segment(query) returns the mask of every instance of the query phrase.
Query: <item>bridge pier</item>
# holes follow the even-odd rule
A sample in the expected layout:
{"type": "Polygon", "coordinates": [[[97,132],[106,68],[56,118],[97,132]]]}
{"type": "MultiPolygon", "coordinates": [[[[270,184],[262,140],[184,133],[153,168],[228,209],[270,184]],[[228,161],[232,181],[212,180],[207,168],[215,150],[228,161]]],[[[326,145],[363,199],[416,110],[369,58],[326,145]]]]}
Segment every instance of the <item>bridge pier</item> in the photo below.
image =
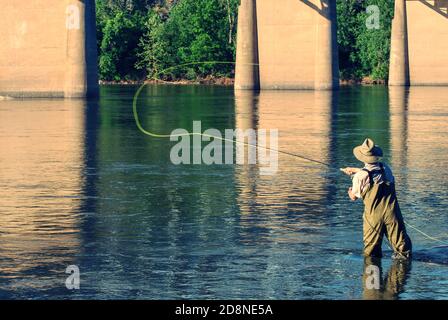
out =
{"type": "Polygon", "coordinates": [[[409,72],[409,58],[408,45],[407,22],[406,0],[395,0],[394,15],[392,22],[391,47],[390,58],[389,86],[406,86],[410,85],[409,72]]]}
{"type": "Polygon", "coordinates": [[[448,0],[419,1],[413,0],[395,0],[395,15],[392,25],[389,82],[389,86],[448,86],[448,64],[446,61],[446,52],[448,52],[448,0]]]}
{"type": "Polygon", "coordinates": [[[97,56],[96,47],[95,0],[45,0],[23,1],[0,0],[0,37],[2,45],[0,49],[0,95],[16,97],[64,97],[73,98],[98,95],[97,56]]]}
{"type": "Polygon", "coordinates": [[[336,5],[334,0],[283,0],[280,6],[277,0],[241,0],[238,22],[236,70],[235,79],[235,89],[301,89],[330,90],[339,88],[339,81],[338,52],[336,34],[336,5]]]}
{"type": "Polygon", "coordinates": [[[97,60],[96,37],[96,24],[95,5],[94,1],[90,1],[68,0],[67,12],[67,44],[66,67],[64,87],[64,96],[68,98],[76,98],[97,95],[98,91],[97,60]],[[76,25],[76,15],[80,16],[79,26],[76,25]]]}
{"type": "Polygon", "coordinates": [[[258,47],[257,19],[256,6],[256,0],[241,0],[241,3],[239,7],[238,18],[237,49],[236,56],[235,79],[235,89],[259,90],[260,86],[259,70],[258,47]]]}

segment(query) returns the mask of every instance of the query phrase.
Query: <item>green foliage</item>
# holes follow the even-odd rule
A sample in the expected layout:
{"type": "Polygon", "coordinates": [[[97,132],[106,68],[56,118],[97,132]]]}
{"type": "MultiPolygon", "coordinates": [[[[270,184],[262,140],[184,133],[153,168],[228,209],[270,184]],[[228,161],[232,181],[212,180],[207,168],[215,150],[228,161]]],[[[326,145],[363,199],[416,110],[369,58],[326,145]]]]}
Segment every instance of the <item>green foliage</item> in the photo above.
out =
{"type": "MultiPolygon", "coordinates": [[[[234,68],[232,65],[226,65],[209,63],[196,65],[195,62],[218,61],[234,61],[236,42],[236,19],[239,0],[97,0],[97,22],[100,78],[104,80],[137,80],[158,77],[168,80],[203,78],[209,76],[231,76],[234,68]]],[[[393,14],[393,0],[337,0],[339,54],[341,79],[360,79],[367,77],[377,80],[386,80],[388,76],[391,22],[393,14]],[[368,5],[377,5],[380,10],[380,29],[367,29],[366,20],[371,15],[365,12],[368,5]]]]}
{"type": "MultiPolygon", "coordinates": [[[[364,28],[363,31],[358,36],[356,43],[363,76],[369,76],[375,80],[386,80],[388,77],[389,65],[390,45],[391,23],[393,16],[393,3],[388,0],[365,0],[365,6],[372,4],[379,6],[380,14],[379,29],[372,29],[364,28]]],[[[368,18],[368,14],[364,12],[359,15],[360,24],[368,18]]]]}
{"type": "Polygon", "coordinates": [[[161,67],[166,60],[165,48],[168,48],[168,44],[163,41],[163,23],[161,17],[155,10],[151,10],[148,14],[145,25],[146,32],[140,40],[139,47],[139,51],[137,55],[138,61],[135,66],[136,68],[145,70],[148,79],[158,78],[161,67]]]}
{"type": "Polygon", "coordinates": [[[387,0],[367,0],[363,1],[353,0],[337,0],[338,28],[339,58],[342,79],[360,79],[368,76],[374,80],[386,80],[388,76],[390,44],[391,22],[393,15],[393,9],[394,5],[393,1],[387,0]],[[378,6],[380,14],[379,29],[371,29],[366,26],[366,20],[372,15],[365,11],[369,5],[374,5],[378,6]]]}
{"type": "MultiPolygon", "coordinates": [[[[140,56],[149,55],[155,57],[153,70],[148,70],[148,75],[154,75],[154,71],[159,72],[167,68],[171,68],[159,76],[169,79],[185,78],[192,79],[209,75],[228,75],[233,68],[228,65],[210,64],[192,65],[196,62],[213,61],[233,61],[235,49],[235,21],[237,1],[233,0],[182,0],[172,7],[167,18],[163,23],[157,22],[157,26],[152,27],[156,30],[147,32],[144,37],[143,43],[152,45],[143,45],[143,52],[140,56]],[[175,68],[172,66],[180,66],[175,68]]],[[[147,27],[154,23],[154,17],[150,22],[147,27]]]]}
{"type": "Polygon", "coordinates": [[[150,1],[137,0],[111,0],[107,1],[97,1],[97,21],[99,37],[99,68],[100,78],[104,80],[126,80],[139,78],[143,75],[133,66],[137,63],[138,44],[143,34],[145,27],[145,23],[144,14],[146,6],[150,1]]]}
{"type": "Polygon", "coordinates": [[[358,17],[359,12],[363,10],[364,6],[358,0],[338,0],[337,5],[338,31],[339,59],[340,71],[342,79],[357,79],[363,76],[360,70],[360,66],[358,49],[356,45],[357,39],[360,33],[361,28],[365,28],[364,24],[360,24],[358,17]]]}
{"type": "Polygon", "coordinates": [[[111,19],[107,21],[103,30],[103,35],[100,48],[102,53],[99,60],[99,68],[101,78],[108,80],[130,79],[140,77],[134,67],[137,60],[137,45],[142,34],[143,26],[142,28],[143,20],[139,14],[131,15],[121,12],[117,12],[111,19]]]}

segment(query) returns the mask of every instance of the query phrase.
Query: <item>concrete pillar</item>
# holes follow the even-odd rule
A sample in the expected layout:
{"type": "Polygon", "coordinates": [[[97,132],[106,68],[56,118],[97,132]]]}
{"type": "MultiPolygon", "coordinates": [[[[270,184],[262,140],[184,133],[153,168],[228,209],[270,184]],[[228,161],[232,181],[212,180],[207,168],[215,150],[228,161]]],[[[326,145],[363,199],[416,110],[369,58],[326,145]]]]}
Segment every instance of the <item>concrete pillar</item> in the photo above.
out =
{"type": "Polygon", "coordinates": [[[392,23],[391,46],[390,58],[389,81],[389,86],[410,86],[409,65],[408,40],[407,19],[407,15],[406,0],[395,0],[395,11],[392,23]]]}
{"type": "Polygon", "coordinates": [[[315,84],[314,86],[316,90],[328,90],[337,89],[339,86],[339,69],[338,56],[337,33],[337,26],[336,3],[335,1],[328,0],[326,1],[321,1],[321,14],[316,15],[317,37],[316,55],[315,78],[315,84]]]}
{"type": "Polygon", "coordinates": [[[67,37],[66,60],[66,66],[64,90],[64,96],[68,98],[79,98],[89,96],[96,96],[98,92],[97,57],[96,40],[95,0],[66,0],[67,5],[66,10],[66,27],[67,37]]]}
{"type": "Polygon", "coordinates": [[[258,48],[257,19],[256,4],[256,0],[241,0],[241,3],[239,7],[238,18],[237,47],[235,77],[235,89],[258,90],[260,87],[258,48]]]}

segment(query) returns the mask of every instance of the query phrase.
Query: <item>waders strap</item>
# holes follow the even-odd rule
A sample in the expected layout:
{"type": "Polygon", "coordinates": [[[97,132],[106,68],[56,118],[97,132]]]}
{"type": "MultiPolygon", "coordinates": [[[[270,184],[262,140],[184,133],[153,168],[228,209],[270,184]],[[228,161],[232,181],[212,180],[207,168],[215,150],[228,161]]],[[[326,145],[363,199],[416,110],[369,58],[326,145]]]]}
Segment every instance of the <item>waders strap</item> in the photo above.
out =
{"type": "Polygon", "coordinates": [[[381,173],[382,177],[382,179],[381,183],[384,182],[388,183],[385,177],[385,171],[383,163],[379,163],[380,169],[381,170],[369,170],[365,168],[361,169],[364,171],[368,173],[370,186],[371,188],[374,184],[374,182],[373,175],[376,173],[381,173]]]}

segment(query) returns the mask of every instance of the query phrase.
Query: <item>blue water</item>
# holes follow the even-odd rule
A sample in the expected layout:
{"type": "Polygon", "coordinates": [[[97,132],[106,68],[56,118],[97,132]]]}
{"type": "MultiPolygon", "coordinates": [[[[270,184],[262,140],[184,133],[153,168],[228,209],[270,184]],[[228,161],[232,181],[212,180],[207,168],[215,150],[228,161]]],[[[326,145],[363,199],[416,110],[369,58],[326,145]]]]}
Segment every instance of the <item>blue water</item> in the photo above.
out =
{"type": "Polygon", "coordinates": [[[388,89],[383,87],[346,87],[336,93],[324,92],[266,91],[259,94],[240,93],[235,96],[232,88],[197,86],[148,86],[137,103],[139,115],[145,129],[167,135],[176,127],[191,131],[193,120],[202,120],[202,129],[215,128],[219,130],[238,128],[279,129],[279,149],[330,163],[331,168],[280,153],[277,174],[271,176],[261,175],[259,165],[173,165],[170,160],[171,141],[146,136],[137,129],[132,112],[132,99],[137,87],[104,86],[99,101],[67,100],[0,100],[0,298],[9,299],[363,299],[448,299],[447,248],[430,249],[443,244],[428,239],[414,230],[409,230],[416,252],[413,264],[405,265],[389,260],[390,250],[384,245],[381,289],[373,292],[365,287],[362,251],[362,203],[351,203],[345,193],[351,182],[337,168],[358,165],[352,154],[352,148],[369,136],[381,145],[396,177],[398,195],[405,219],[433,237],[448,241],[446,209],[448,205],[448,111],[447,88],[388,89]],[[65,285],[69,264],[80,268],[80,290],[68,290],[65,285]]]}

